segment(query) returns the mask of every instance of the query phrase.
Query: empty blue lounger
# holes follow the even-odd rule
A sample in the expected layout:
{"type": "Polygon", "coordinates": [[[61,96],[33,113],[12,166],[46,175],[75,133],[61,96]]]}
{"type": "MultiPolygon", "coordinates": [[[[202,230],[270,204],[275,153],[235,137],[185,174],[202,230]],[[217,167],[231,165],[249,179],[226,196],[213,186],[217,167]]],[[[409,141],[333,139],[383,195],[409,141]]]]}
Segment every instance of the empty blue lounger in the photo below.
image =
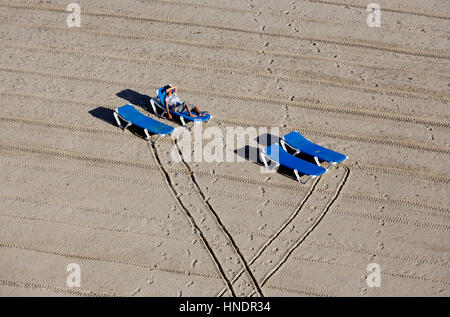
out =
{"type": "Polygon", "coordinates": [[[150,138],[149,132],[153,134],[159,134],[158,138],[161,136],[168,135],[174,132],[175,128],[157,121],[153,119],[146,116],[138,111],[134,106],[128,104],[114,110],[114,116],[120,128],[125,130],[132,124],[144,129],[145,135],[146,133],[147,140],[151,141],[151,136],[150,138]],[[120,118],[128,123],[124,128],[119,119],[120,118]]]}
{"type": "Polygon", "coordinates": [[[283,148],[286,150],[286,144],[290,147],[296,151],[294,155],[295,155],[301,152],[311,156],[316,160],[317,165],[320,165],[319,159],[323,161],[329,162],[328,168],[333,165],[341,162],[345,160],[347,156],[323,147],[316,144],[308,140],[296,131],[294,131],[284,136],[280,142],[283,148]]]}
{"type": "MultiPolygon", "coordinates": [[[[156,115],[161,116],[167,112],[165,106],[166,89],[170,86],[165,86],[160,88],[156,91],[157,97],[150,99],[151,105],[153,110],[156,115]],[[160,114],[158,114],[157,109],[158,108],[163,112],[160,114]]],[[[204,122],[209,121],[212,117],[211,115],[205,112],[201,112],[206,115],[204,116],[191,117],[187,111],[181,112],[176,112],[169,110],[171,114],[178,116],[183,126],[187,126],[185,120],[190,121],[197,122],[204,122]]]]}
{"type": "Polygon", "coordinates": [[[327,170],[320,166],[318,166],[299,158],[292,155],[285,151],[279,144],[276,143],[271,145],[265,149],[260,154],[261,158],[264,163],[265,167],[268,168],[268,160],[274,161],[277,165],[273,168],[276,168],[280,165],[284,166],[293,170],[295,175],[297,179],[300,183],[305,184],[311,179],[324,174],[327,170]],[[298,172],[310,176],[304,183],[301,180],[298,172]]]}

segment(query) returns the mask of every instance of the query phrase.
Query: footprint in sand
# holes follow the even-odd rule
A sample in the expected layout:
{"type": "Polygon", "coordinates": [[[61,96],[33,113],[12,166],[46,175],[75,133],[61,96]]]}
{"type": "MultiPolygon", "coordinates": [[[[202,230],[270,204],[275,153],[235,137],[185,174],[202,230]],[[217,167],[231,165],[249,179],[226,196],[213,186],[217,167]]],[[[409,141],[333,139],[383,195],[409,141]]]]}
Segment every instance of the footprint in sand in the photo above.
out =
{"type": "Polygon", "coordinates": [[[189,286],[193,285],[194,282],[193,281],[189,281],[185,286],[186,287],[191,287],[189,286]]]}
{"type": "Polygon", "coordinates": [[[135,291],[130,292],[130,296],[133,296],[140,292],[141,288],[139,287],[134,290],[135,291]]]}

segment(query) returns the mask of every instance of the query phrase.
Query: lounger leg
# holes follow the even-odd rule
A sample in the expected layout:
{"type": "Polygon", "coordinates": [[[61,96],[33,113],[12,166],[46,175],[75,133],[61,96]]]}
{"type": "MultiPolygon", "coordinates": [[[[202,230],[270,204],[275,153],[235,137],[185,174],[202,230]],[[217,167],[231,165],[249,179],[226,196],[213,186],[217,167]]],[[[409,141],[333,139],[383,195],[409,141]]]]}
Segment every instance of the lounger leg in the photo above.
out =
{"type": "Polygon", "coordinates": [[[152,98],[150,101],[154,114],[159,117],[159,116],[156,109],[155,102],[152,98]]]}
{"type": "Polygon", "coordinates": [[[302,182],[297,170],[295,169],[294,168],[294,173],[298,181],[303,184],[303,182],[302,182]]]}
{"type": "Polygon", "coordinates": [[[274,172],[276,172],[278,168],[280,165],[280,163],[272,160],[271,158],[264,153],[262,152],[260,152],[260,157],[264,164],[266,169],[269,171],[274,172]],[[271,167],[270,166],[268,163],[268,161],[274,162],[275,166],[271,167]]]}
{"type": "Polygon", "coordinates": [[[320,164],[319,160],[317,156],[315,156],[314,159],[317,165],[320,166],[320,164]]]}
{"type": "Polygon", "coordinates": [[[186,124],[184,119],[181,115],[180,118],[180,119],[183,126],[186,126],[186,124]]]}
{"type": "Polygon", "coordinates": [[[266,158],[264,154],[265,153],[260,152],[260,157],[264,164],[266,169],[268,169],[268,161],[267,163],[266,158]]]}
{"type": "Polygon", "coordinates": [[[331,167],[337,164],[336,162],[330,162],[328,166],[326,168],[327,170],[331,167]]]}
{"type": "Polygon", "coordinates": [[[128,122],[126,126],[125,126],[123,130],[125,131],[132,123],[130,122],[128,122]]]}
{"type": "Polygon", "coordinates": [[[116,120],[119,127],[123,130],[123,127],[121,123],[117,112],[112,113],[114,114],[115,120],[116,120]]]}
{"type": "Polygon", "coordinates": [[[282,138],[280,141],[280,144],[285,151],[287,151],[286,146],[286,144],[284,140],[282,138]]]}
{"type": "Polygon", "coordinates": [[[281,138],[280,143],[283,149],[287,152],[287,146],[295,151],[294,156],[300,153],[301,151],[291,146],[282,139],[281,138]]]}
{"type": "Polygon", "coordinates": [[[152,141],[148,131],[147,129],[144,129],[145,135],[146,133],[146,138],[148,141],[152,141]]]}
{"type": "Polygon", "coordinates": [[[303,182],[300,177],[298,171],[295,169],[294,168],[294,173],[298,181],[302,184],[307,184],[309,181],[310,180],[316,177],[315,175],[310,176],[307,180],[303,182]]]}

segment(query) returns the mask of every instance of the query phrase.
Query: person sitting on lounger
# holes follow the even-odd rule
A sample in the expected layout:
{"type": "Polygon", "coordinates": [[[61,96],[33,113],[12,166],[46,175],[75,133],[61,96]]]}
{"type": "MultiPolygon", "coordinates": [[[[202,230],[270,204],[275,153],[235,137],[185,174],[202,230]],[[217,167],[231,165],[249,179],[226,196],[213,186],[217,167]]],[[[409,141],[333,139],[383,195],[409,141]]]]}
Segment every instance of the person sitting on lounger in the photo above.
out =
{"type": "MultiPolygon", "coordinates": [[[[169,119],[172,120],[172,116],[170,112],[169,113],[169,109],[174,112],[178,112],[180,113],[184,111],[185,109],[188,112],[190,117],[197,117],[197,115],[191,112],[191,109],[189,103],[185,102],[182,103],[177,94],[178,90],[177,86],[169,86],[166,90],[165,105],[168,116],[169,119]]],[[[197,105],[194,105],[192,111],[203,117],[205,114],[200,111],[197,105]]]]}

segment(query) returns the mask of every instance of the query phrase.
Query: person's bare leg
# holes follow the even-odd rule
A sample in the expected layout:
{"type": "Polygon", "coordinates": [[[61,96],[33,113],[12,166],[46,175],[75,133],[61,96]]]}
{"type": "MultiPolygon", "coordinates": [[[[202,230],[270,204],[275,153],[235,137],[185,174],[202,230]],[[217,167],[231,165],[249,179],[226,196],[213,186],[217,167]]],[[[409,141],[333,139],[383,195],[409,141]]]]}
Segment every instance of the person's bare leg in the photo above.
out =
{"type": "Polygon", "coordinates": [[[197,105],[195,105],[194,110],[197,114],[198,113],[199,116],[205,116],[205,114],[200,111],[197,105]]]}
{"type": "Polygon", "coordinates": [[[191,111],[189,107],[189,103],[186,103],[186,108],[188,112],[190,117],[197,117],[197,115],[193,114],[191,111]]]}

